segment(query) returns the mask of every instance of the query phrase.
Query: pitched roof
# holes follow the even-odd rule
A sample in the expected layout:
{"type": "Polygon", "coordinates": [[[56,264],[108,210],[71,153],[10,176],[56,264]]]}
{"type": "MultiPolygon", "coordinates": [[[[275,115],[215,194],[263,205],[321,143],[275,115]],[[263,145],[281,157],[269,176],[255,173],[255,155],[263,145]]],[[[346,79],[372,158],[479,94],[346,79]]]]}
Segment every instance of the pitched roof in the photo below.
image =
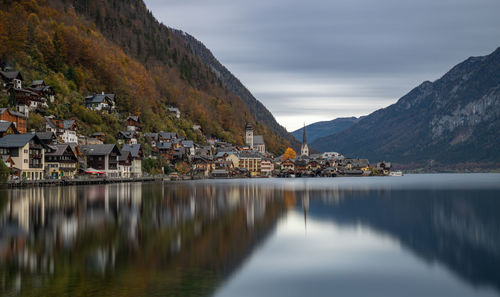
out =
{"type": "Polygon", "coordinates": [[[64,154],[67,150],[71,151],[72,154],[74,154],[74,152],[72,148],[69,144],[57,144],[55,145],[50,145],[48,146],[52,149],[45,153],[46,156],[60,156],[64,154]]]}
{"type": "Polygon", "coordinates": [[[141,148],[141,144],[134,144],[130,145],[125,145],[122,147],[122,151],[129,151],[131,154],[133,158],[135,158],[139,157],[139,153],[141,148]]]}
{"type": "Polygon", "coordinates": [[[128,116],[127,119],[127,121],[130,119],[136,122],[139,122],[139,117],[137,116],[128,116]]]}
{"type": "Polygon", "coordinates": [[[254,151],[243,151],[238,154],[238,156],[240,159],[243,158],[262,158],[262,154],[259,153],[254,151]]]}
{"type": "Polygon", "coordinates": [[[21,73],[18,71],[0,71],[0,77],[1,75],[4,79],[8,79],[10,80],[18,78],[22,80],[23,80],[21,73]]]}
{"type": "Polygon", "coordinates": [[[11,135],[7,135],[2,138],[0,138],[0,147],[5,148],[16,148],[25,146],[28,142],[35,138],[39,140],[37,136],[34,134],[9,134],[11,135]]]}
{"type": "Polygon", "coordinates": [[[52,132],[36,132],[36,135],[40,140],[45,141],[49,140],[56,139],[56,135],[52,132]]]}
{"type": "Polygon", "coordinates": [[[130,155],[131,157],[131,152],[123,149],[120,152],[119,162],[120,161],[126,161],[129,157],[130,155]]]}
{"type": "Polygon", "coordinates": [[[13,111],[9,109],[5,108],[0,108],[0,114],[2,114],[6,111],[8,111],[11,115],[23,118],[25,118],[27,117],[23,114],[16,111],[13,111]]]}
{"type": "Polygon", "coordinates": [[[157,148],[160,149],[170,149],[172,145],[172,143],[168,142],[160,142],[156,144],[157,148]]]}
{"type": "Polygon", "coordinates": [[[33,80],[32,84],[31,85],[32,87],[37,86],[45,86],[45,84],[44,80],[33,80]]]}
{"type": "Polygon", "coordinates": [[[112,151],[115,150],[119,152],[118,148],[113,144],[97,144],[95,145],[82,145],[81,147],[81,151],[86,155],[93,155],[91,156],[100,155],[107,155],[111,154],[112,151]]]}
{"type": "Polygon", "coordinates": [[[157,140],[158,138],[158,133],[144,133],[144,137],[149,138],[153,138],[151,139],[157,140]]]}
{"type": "Polygon", "coordinates": [[[135,133],[131,131],[120,131],[118,135],[119,138],[130,139],[134,138],[135,137],[135,133]]]}
{"type": "Polygon", "coordinates": [[[64,129],[67,130],[71,129],[74,124],[75,124],[75,120],[64,120],[63,125],[64,129]]]}
{"type": "Polygon", "coordinates": [[[172,139],[177,138],[177,133],[173,132],[160,132],[159,131],[158,136],[164,139],[172,139]]]}
{"type": "Polygon", "coordinates": [[[253,140],[253,144],[256,145],[261,145],[265,144],[264,141],[263,136],[261,135],[258,135],[254,136],[253,140]]]}
{"type": "Polygon", "coordinates": [[[16,132],[17,130],[15,126],[14,123],[10,122],[0,122],[0,132],[7,132],[8,129],[12,126],[15,130],[16,132]]]}
{"type": "Polygon", "coordinates": [[[115,94],[95,94],[93,95],[87,96],[85,99],[85,104],[101,103],[105,101],[107,99],[114,102],[115,94]]]}

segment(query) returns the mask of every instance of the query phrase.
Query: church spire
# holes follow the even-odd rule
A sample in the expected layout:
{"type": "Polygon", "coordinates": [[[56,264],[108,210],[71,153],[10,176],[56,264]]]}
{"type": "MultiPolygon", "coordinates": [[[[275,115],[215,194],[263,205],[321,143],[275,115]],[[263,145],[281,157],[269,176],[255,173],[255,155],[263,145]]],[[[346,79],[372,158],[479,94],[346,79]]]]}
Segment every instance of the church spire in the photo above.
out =
{"type": "Polygon", "coordinates": [[[301,150],[301,156],[309,156],[309,151],[307,143],[306,132],[306,127],[304,122],[303,135],[301,150]]]}
{"type": "Polygon", "coordinates": [[[306,131],[306,127],[304,122],[303,134],[302,145],[307,144],[306,131]]]}

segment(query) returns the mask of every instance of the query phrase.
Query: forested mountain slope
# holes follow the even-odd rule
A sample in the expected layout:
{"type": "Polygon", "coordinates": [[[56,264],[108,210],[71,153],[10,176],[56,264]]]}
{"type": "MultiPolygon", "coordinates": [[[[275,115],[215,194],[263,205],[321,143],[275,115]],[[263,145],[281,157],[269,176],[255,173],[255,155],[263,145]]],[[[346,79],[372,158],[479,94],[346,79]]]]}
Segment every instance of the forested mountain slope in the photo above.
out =
{"type": "MultiPolygon", "coordinates": [[[[192,124],[200,124],[206,134],[239,144],[243,143],[244,128],[247,121],[253,123],[258,133],[264,135],[268,147],[272,152],[281,153],[289,142],[277,135],[264,123],[260,123],[245,101],[228,89],[208,66],[170,29],[157,21],[141,0],[73,0],[24,1],[4,1],[0,3],[0,59],[22,72],[27,84],[36,79],[43,79],[55,88],[58,95],[55,103],[49,106],[47,113],[60,117],[77,119],[85,131],[105,131],[111,136],[119,130],[122,119],[130,114],[140,114],[144,122],[146,131],[165,130],[174,130],[193,138],[199,137],[191,130],[192,124]],[[83,110],[83,98],[88,94],[102,92],[116,93],[118,110],[121,114],[118,119],[83,110]],[[167,106],[179,107],[183,115],[183,120],[175,120],[168,116],[167,106]]],[[[37,124],[35,117],[29,120],[33,126],[37,124]]],[[[8,99],[2,98],[2,105],[7,105],[8,99]]]]}
{"type": "Polygon", "coordinates": [[[251,93],[228,69],[217,60],[209,49],[201,42],[194,37],[186,33],[179,30],[173,30],[174,33],[185,41],[191,48],[196,55],[200,57],[205,64],[212,69],[227,89],[240,97],[247,105],[258,122],[263,124],[276,134],[288,140],[294,148],[298,149],[300,145],[295,138],[282,127],[275,119],[271,112],[259,101],[251,93]]]}
{"type": "MultiPolygon", "coordinates": [[[[337,118],[333,120],[329,121],[323,121],[314,123],[306,126],[307,138],[308,143],[313,143],[316,139],[338,133],[350,127],[359,121],[362,117],[358,118],[354,117],[350,117],[348,118],[337,118]]],[[[303,127],[290,133],[300,142],[302,143],[303,127]]]]}

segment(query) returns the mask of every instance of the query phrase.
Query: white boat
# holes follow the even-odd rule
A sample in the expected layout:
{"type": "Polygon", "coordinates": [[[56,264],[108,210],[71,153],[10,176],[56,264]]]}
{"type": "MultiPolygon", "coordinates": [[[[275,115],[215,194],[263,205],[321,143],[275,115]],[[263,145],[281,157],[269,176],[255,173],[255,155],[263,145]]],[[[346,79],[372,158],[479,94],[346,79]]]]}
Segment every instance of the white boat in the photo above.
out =
{"type": "Polygon", "coordinates": [[[402,171],[392,171],[394,172],[390,172],[390,176],[403,176],[403,175],[402,171]]]}

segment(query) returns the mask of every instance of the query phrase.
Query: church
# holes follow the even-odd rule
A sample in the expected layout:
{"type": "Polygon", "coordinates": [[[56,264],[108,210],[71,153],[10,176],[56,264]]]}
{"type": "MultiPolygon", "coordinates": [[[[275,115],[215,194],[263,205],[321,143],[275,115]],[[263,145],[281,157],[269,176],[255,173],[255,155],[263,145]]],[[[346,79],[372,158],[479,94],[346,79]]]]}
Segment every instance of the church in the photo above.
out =
{"type": "Polygon", "coordinates": [[[306,128],[304,123],[303,134],[301,149],[301,156],[309,156],[309,149],[307,143],[306,132],[306,128]]]}
{"type": "Polygon", "coordinates": [[[261,153],[265,153],[266,149],[264,139],[262,135],[255,135],[254,137],[253,132],[254,132],[253,127],[251,123],[247,123],[246,127],[245,128],[245,142],[252,150],[256,150],[261,153]]]}

